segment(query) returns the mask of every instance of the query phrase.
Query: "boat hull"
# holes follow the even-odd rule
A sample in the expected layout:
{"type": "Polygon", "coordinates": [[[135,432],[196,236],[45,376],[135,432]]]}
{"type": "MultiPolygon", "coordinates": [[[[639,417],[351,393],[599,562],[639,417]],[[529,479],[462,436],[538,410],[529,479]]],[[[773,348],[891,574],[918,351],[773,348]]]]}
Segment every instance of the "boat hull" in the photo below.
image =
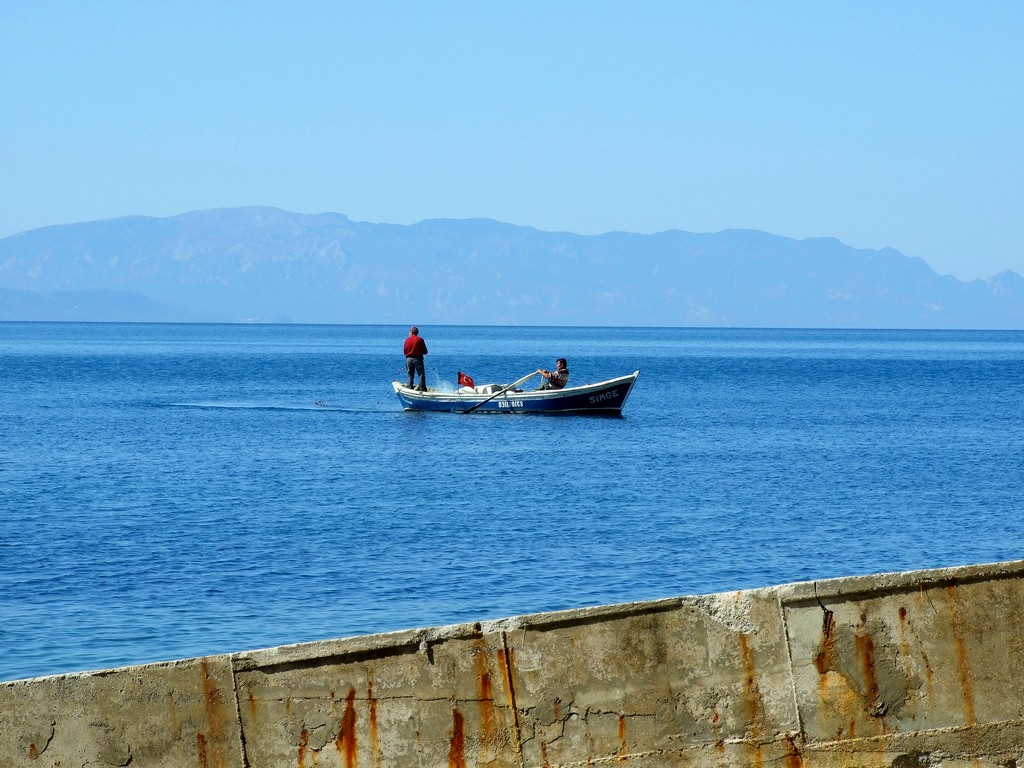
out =
{"type": "Polygon", "coordinates": [[[491,413],[573,413],[620,414],[640,372],[636,371],[629,375],[593,384],[556,390],[509,391],[497,395],[460,391],[447,393],[430,390],[424,393],[398,382],[393,382],[393,387],[404,409],[420,411],[491,413]]]}

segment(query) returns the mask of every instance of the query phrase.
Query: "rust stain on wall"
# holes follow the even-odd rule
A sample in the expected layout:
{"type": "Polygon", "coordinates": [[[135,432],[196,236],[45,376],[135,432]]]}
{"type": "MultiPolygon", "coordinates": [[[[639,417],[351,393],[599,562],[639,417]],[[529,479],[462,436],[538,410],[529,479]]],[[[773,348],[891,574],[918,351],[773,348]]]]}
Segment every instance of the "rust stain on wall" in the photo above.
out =
{"type": "Polygon", "coordinates": [[[257,717],[257,701],[251,689],[248,692],[247,699],[251,717],[254,722],[257,717]]]}
{"type": "Polygon", "coordinates": [[[738,636],[740,646],[744,676],[744,691],[746,704],[751,726],[751,731],[755,738],[760,735],[761,706],[760,693],[757,682],[755,665],[752,650],[746,633],[741,632],[738,636]]]}
{"type": "Polygon", "coordinates": [[[859,660],[864,677],[864,691],[868,713],[875,717],[882,717],[885,713],[884,705],[880,700],[874,641],[867,629],[867,616],[862,613],[860,617],[861,624],[854,636],[855,651],[859,660]]]}
{"type": "Polygon", "coordinates": [[[198,763],[201,768],[208,768],[208,763],[205,736],[199,732],[196,736],[198,763]]]}
{"type": "Polygon", "coordinates": [[[912,698],[911,691],[921,687],[921,680],[913,673],[905,627],[905,612],[900,616],[900,639],[891,638],[891,627],[879,618],[871,618],[866,611],[858,609],[857,618],[849,623],[838,621],[832,611],[824,609],[822,635],[813,662],[818,674],[818,699],[822,730],[835,739],[854,738],[890,733],[892,725],[891,716],[895,717],[912,698]]]}
{"type": "Polygon", "coordinates": [[[380,745],[379,736],[378,713],[378,702],[373,693],[373,689],[372,680],[367,683],[367,695],[370,732],[371,758],[373,766],[381,766],[383,760],[380,745]]]}
{"type": "Polygon", "coordinates": [[[721,738],[715,741],[714,746],[715,751],[720,761],[724,764],[726,756],[726,750],[724,742],[721,738]]]}
{"type": "Polygon", "coordinates": [[[300,734],[298,749],[297,760],[298,768],[304,768],[305,764],[309,734],[307,729],[303,729],[300,734]]]}
{"type": "MultiPolygon", "coordinates": [[[[835,724],[834,738],[843,739],[849,714],[849,690],[836,671],[838,658],[836,622],[834,612],[823,608],[822,625],[822,637],[819,650],[814,659],[814,665],[819,674],[818,685],[818,695],[821,712],[833,712],[842,720],[842,724],[835,724]]],[[[849,720],[848,730],[851,737],[855,732],[855,721],[849,720]]]]}
{"type": "Polygon", "coordinates": [[[721,717],[718,709],[713,707],[711,712],[711,716],[710,720],[712,732],[714,749],[720,759],[724,759],[725,755],[725,748],[724,741],[720,732],[719,726],[721,717]]]}
{"type": "Polygon", "coordinates": [[[764,768],[764,758],[760,744],[756,742],[748,742],[746,745],[748,751],[750,755],[749,765],[755,768],[764,768]]]}
{"type": "Polygon", "coordinates": [[[211,743],[208,747],[204,747],[205,759],[210,768],[224,768],[226,764],[226,757],[224,753],[224,739],[225,711],[223,698],[215,680],[212,676],[208,659],[203,659],[200,663],[200,669],[202,678],[203,698],[206,717],[207,735],[211,743]]]}
{"type": "Polygon", "coordinates": [[[815,666],[819,674],[823,675],[834,667],[834,635],[835,621],[833,612],[826,609],[823,615],[822,638],[821,648],[814,661],[815,666]]]}
{"type": "Polygon", "coordinates": [[[791,734],[786,734],[785,739],[787,752],[786,757],[786,764],[787,768],[803,768],[802,758],[791,734]]]}
{"type": "Polygon", "coordinates": [[[356,732],[357,720],[354,704],[355,698],[355,688],[350,688],[346,697],[345,711],[342,717],[338,734],[335,743],[338,753],[344,756],[345,768],[354,768],[357,760],[357,736],[356,732]]]}
{"type": "Polygon", "coordinates": [[[758,742],[761,734],[761,704],[760,693],[757,682],[755,665],[752,651],[747,634],[742,632],[738,636],[740,646],[744,678],[744,698],[750,723],[750,733],[752,740],[747,746],[751,753],[751,763],[758,768],[763,767],[763,756],[761,748],[758,742]]]}
{"type": "Polygon", "coordinates": [[[627,725],[625,715],[620,714],[618,718],[618,734],[619,744],[618,757],[621,761],[627,759],[628,750],[627,747],[627,725]]]}
{"type": "Polygon", "coordinates": [[[488,654],[483,646],[474,648],[474,663],[478,687],[480,716],[480,724],[483,740],[488,741],[492,738],[494,731],[494,723],[495,717],[491,677],[487,664],[488,654]]]}
{"type": "Polygon", "coordinates": [[[958,666],[958,670],[966,724],[973,727],[976,723],[973,693],[973,685],[970,671],[959,608],[957,603],[956,584],[951,582],[946,587],[947,601],[949,605],[951,624],[955,643],[958,666]]]}
{"type": "Polygon", "coordinates": [[[507,704],[515,717],[515,696],[512,676],[515,656],[514,649],[509,649],[507,653],[505,649],[501,648],[497,650],[497,661],[502,672],[507,704]]]}
{"type": "Polygon", "coordinates": [[[453,723],[448,760],[449,768],[466,768],[465,751],[464,717],[457,709],[453,709],[453,723]]]}

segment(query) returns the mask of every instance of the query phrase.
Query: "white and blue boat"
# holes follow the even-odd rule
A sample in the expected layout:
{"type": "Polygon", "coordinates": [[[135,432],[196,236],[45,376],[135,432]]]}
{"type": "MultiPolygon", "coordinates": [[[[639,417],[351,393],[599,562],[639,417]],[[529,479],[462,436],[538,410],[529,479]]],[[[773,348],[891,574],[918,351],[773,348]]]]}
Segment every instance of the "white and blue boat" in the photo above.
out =
{"type": "Polygon", "coordinates": [[[422,391],[409,387],[403,382],[393,381],[393,388],[405,410],[465,413],[481,412],[494,413],[565,413],[620,414],[639,375],[639,370],[628,375],[592,384],[554,389],[522,389],[519,385],[536,374],[532,374],[510,385],[491,384],[460,388],[454,391],[443,391],[432,388],[422,391]]]}

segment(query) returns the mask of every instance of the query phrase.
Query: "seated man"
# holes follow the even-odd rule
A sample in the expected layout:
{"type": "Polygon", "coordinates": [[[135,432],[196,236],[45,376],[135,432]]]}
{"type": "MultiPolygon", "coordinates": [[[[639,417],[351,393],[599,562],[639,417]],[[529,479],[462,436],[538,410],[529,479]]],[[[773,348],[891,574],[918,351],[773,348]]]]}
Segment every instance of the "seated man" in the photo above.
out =
{"type": "Polygon", "coordinates": [[[544,380],[539,388],[540,390],[557,389],[562,389],[566,384],[569,377],[569,372],[567,368],[567,361],[563,358],[556,359],[556,371],[551,371],[544,369],[538,369],[537,373],[541,374],[544,380]]]}

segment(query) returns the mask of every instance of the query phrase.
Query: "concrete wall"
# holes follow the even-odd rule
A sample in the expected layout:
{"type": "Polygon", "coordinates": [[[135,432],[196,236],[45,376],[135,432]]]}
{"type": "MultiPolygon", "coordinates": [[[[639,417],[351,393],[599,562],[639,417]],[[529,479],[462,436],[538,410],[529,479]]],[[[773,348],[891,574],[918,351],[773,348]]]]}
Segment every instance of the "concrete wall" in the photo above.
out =
{"type": "Polygon", "coordinates": [[[1024,767],[1024,561],[1002,564],[802,583],[773,588],[520,617],[504,620],[313,643],[209,658],[0,684],[0,765],[4,768],[130,768],[453,767],[530,768],[628,763],[635,766],[829,768],[1024,767]]]}

